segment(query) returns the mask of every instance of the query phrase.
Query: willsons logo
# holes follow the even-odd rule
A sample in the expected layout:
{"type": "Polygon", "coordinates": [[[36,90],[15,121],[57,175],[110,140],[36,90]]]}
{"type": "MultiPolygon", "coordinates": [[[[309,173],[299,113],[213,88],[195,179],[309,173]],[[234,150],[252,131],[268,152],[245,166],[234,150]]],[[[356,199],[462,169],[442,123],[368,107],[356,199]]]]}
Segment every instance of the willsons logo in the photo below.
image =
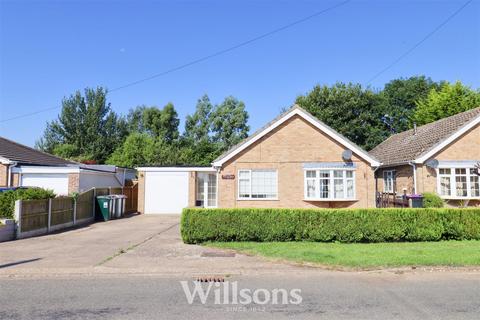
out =
{"type": "Polygon", "coordinates": [[[184,293],[189,304],[196,302],[204,304],[213,302],[218,305],[250,305],[248,304],[265,305],[270,304],[275,305],[280,304],[287,305],[289,304],[298,305],[302,303],[301,289],[293,289],[289,290],[285,289],[277,288],[271,290],[262,288],[255,289],[243,288],[239,289],[237,281],[214,282],[202,283],[198,281],[191,281],[189,286],[189,281],[180,281],[184,293]]]}

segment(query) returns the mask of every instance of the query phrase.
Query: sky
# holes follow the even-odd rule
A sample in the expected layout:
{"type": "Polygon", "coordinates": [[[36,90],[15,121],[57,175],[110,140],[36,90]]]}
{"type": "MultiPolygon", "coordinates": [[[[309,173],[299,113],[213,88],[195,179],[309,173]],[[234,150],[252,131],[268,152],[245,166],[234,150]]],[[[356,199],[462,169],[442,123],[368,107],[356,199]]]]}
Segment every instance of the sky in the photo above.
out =
{"type": "MultiPolygon", "coordinates": [[[[47,121],[57,118],[63,98],[87,87],[103,86],[112,89],[168,70],[238,44],[306,17],[343,1],[301,1],[109,1],[0,1],[0,136],[31,146],[41,137],[47,121]],[[25,114],[32,115],[12,120],[7,120],[25,114]]],[[[197,99],[207,93],[214,103],[219,103],[227,96],[232,95],[243,101],[250,116],[251,132],[274,118],[282,108],[292,105],[296,97],[306,93],[316,85],[331,85],[338,81],[359,83],[379,90],[392,79],[424,74],[435,80],[460,81],[474,88],[480,88],[480,0],[475,0],[445,25],[405,57],[370,83],[369,80],[430,33],[467,1],[381,1],[353,0],[339,7],[237,49],[165,75],[109,93],[108,99],[114,112],[122,114],[139,105],[163,106],[170,102],[174,104],[183,123],[185,116],[194,112],[197,99]]]]}

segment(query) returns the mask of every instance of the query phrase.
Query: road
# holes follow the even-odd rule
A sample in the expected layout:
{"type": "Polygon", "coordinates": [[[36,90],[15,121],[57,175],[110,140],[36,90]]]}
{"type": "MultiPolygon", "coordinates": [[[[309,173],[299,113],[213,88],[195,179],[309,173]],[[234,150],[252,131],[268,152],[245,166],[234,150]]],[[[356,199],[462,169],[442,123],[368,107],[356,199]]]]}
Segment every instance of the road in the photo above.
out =
{"type": "MultiPolygon", "coordinates": [[[[410,275],[372,274],[332,272],[308,277],[296,275],[272,276],[236,276],[226,279],[231,283],[237,281],[239,289],[266,289],[283,288],[287,290],[299,289],[303,301],[299,304],[278,304],[216,305],[211,291],[204,306],[196,296],[193,305],[188,304],[186,296],[180,283],[181,280],[189,280],[189,288],[193,290],[193,283],[187,278],[148,276],[108,276],[94,277],[80,276],[67,278],[27,278],[1,279],[0,306],[0,319],[191,319],[308,319],[477,319],[480,312],[479,300],[480,294],[480,283],[478,278],[465,274],[450,274],[444,279],[439,275],[426,274],[421,277],[410,275]]],[[[261,302],[266,301],[261,294],[261,302]]],[[[202,283],[205,288],[209,283],[202,283]]]]}
{"type": "Polygon", "coordinates": [[[36,238],[0,243],[0,319],[257,319],[465,319],[478,319],[480,312],[480,272],[476,270],[430,270],[426,269],[366,271],[333,271],[278,262],[238,254],[234,255],[200,246],[182,244],[180,239],[177,216],[161,217],[138,216],[127,219],[95,224],[88,227],[36,238]],[[197,296],[189,303],[180,281],[186,281],[189,294],[197,278],[213,277],[223,277],[224,283],[200,283],[202,290],[211,286],[204,305],[197,296]],[[234,293],[249,289],[250,300],[233,299],[234,293]],[[229,291],[228,297],[221,291],[227,283],[229,291]],[[216,294],[220,303],[227,299],[227,304],[215,303],[216,294]],[[282,298],[284,293],[287,299],[285,305],[282,298]]]}

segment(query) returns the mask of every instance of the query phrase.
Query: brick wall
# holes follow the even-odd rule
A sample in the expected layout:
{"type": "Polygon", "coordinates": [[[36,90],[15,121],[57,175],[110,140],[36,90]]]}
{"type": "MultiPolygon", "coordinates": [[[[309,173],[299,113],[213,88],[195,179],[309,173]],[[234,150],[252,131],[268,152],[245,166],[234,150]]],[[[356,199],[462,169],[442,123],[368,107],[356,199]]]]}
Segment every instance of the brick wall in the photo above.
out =
{"type": "Polygon", "coordinates": [[[79,174],[77,173],[72,173],[68,174],[68,194],[72,194],[74,192],[79,192],[79,174]]]}
{"type": "Polygon", "coordinates": [[[355,155],[351,159],[357,165],[356,173],[356,197],[359,201],[332,202],[304,201],[304,177],[303,162],[343,162],[341,155],[345,148],[300,117],[296,116],[290,119],[225,164],[220,173],[218,193],[219,207],[268,207],[303,208],[326,207],[375,207],[375,184],[373,170],[367,162],[355,155]],[[276,169],[278,173],[278,200],[237,200],[238,169],[255,169],[276,169]],[[231,175],[236,175],[234,180],[221,179],[221,175],[231,175]]]}
{"type": "Polygon", "coordinates": [[[0,187],[7,187],[8,181],[8,165],[0,164],[0,187]]]}
{"type": "Polygon", "coordinates": [[[143,214],[144,213],[145,203],[145,172],[140,172],[139,170],[138,175],[138,203],[137,210],[138,212],[143,214]]]}
{"type": "Polygon", "coordinates": [[[413,176],[413,170],[412,166],[408,165],[403,165],[399,166],[392,167],[379,169],[376,173],[378,181],[378,192],[384,192],[384,185],[383,172],[387,170],[395,170],[396,184],[396,193],[403,194],[403,190],[406,188],[407,194],[412,194],[414,189],[413,176]]]}
{"type": "Polygon", "coordinates": [[[196,197],[196,183],[197,173],[195,172],[189,172],[189,182],[188,206],[191,207],[195,207],[196,197]]]}

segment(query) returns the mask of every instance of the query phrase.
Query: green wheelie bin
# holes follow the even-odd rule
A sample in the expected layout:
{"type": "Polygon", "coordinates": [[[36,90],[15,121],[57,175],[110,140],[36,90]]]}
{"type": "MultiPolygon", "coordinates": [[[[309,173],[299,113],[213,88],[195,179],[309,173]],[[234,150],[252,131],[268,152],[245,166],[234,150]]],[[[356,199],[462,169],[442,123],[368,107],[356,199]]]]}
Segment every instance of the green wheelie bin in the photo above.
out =
{"type": "Polygon", "coordinates": [[[104,221],[108,221],[111,217],[112,204],[112,200],[111,196],[98,196],[96,197],[97,201],[97,206],[96,215],[98,220],[104,221]]]}

